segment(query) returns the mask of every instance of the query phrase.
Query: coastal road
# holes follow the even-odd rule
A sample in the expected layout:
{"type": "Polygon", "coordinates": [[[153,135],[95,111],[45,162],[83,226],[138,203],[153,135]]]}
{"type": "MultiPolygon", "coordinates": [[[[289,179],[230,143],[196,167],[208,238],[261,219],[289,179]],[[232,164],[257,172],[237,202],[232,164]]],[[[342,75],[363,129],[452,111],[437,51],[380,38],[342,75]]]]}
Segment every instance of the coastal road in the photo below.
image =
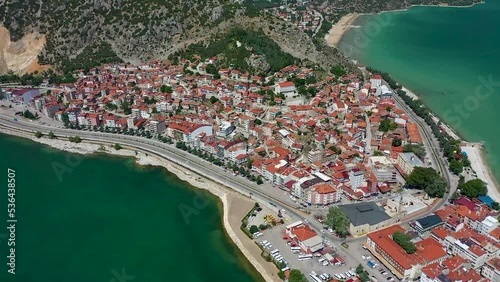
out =
{"type": "Polygon", "coordinates": [[[435,139],[431,129],[423,119],[416,115],[402,99],[395,92],[384,80],[383,82],[386,86],[393,91],[394,95],[393,96],[395,100],[397,105],[406,112],[411,119],[417,124],[423,136],[424,145],[431,154],[431,159],[432,163],[436,166],[439,173],[444,177],[447,182],[449,186],[449,190],[446,191],[444,196],[439,203],[433,206],[427,213],[431,213],[441,208],[449,199],[454,193],[458,182],[457,177],[451,174],[445,162],[445,158],[441,153],[439,142],[435,139]]]}
{"type": "MultiPolygon", "coordinates": [[[[158,141],[141,137],[131,136],[116,134],[77,130],[62,128],[56,128],[22,120],[18,117],[19,121],[13,121],[13,116],[1,114],[0,117],[0,125],[8,128],[12,130],[19,130],[24,132],[33,133],[37,131],[44,133],[51,131],[57,136],[63,137],[78,136],[85,140],[110,143],[117,143],[139,149],[159,156],[175,163],[187,169],[195,172],[233,189],[245,195],[249,195],[257,201],[273,209],[286,209],[288,214],[292,216],[295,220],[307,220],[313,229],[321,235],[322,224],[313,219],[312,215],[307,215],[284,203],[279,199],[273,197],[258,188],[256,184],[240,177],[235,177],[227,172],[223,169],[186,152],[158,141]],[[273,202],[277,207],[270,206],[269,202],[273,202]]],[[[349,264],[353,266],[366,263],[361,258],[361,254],[345,250],[337,244],[336,248],[340,255],[344,257],[349,264]]],[[[323,234],[323,237],[333,242],[342,240],[330,234],[323,234]]],[[[383,278],[377,271],[367,269],[370,273],[379,279],[383,278]]],[[[355,241],[360,241],[364,238],[360,238],[355,241]]]]}

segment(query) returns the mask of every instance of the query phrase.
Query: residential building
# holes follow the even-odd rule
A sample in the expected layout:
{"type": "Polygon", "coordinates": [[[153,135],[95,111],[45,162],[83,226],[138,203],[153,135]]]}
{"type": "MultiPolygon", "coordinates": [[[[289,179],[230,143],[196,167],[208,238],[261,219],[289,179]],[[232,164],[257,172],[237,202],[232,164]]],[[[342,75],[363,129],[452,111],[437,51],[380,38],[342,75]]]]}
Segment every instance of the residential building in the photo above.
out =
{"type": "Polygon", "coordinates": [[[415,154],[411,152],[406,152],[408,153],[400,153],[398,154],[397,163],[398,167],[402,173],[403,177],[408,175],[412,172],[415,167],[422,167],[425,165],[424,164],[415,154]]]}
{"type": "Polygon", "coordinates": [[[394,166],[390,160],[385,156],[373,156],[369,158],[369,164],[378,182],[384,182],[395,183],[397,182],[396,177],[396,170],[394,166]]]}
{"type": "Polygon", "coordinates": [[[492,281],[500,281],[500,257],[495,257],[497,258],[493,258],[486,262],[481,271],[481,274],[488,279],[492,281]]]}
{"type": "Polygon", "coordinates": [[[351,185],[351,189],[355,190],[362,186],[364,184],[365,180],[364,175],[364,171],[358,169],[354,169],[350,171],[349,172],[349,180],[351,185]]]}
{"type": "Polygon", "coordinates": [[[292,96],[296,94],[296,88],[293,82],[289,81],[284,81],[286,82],[280,82],[276,84],[275,88],[275,92],[278,94],[283,94],[288,97],[288,96],[292,96]]]}
{"type": "Polygon", "coordinates": [[[21,103],[25,105],[29,104],[33,98],[40,95],[40,93],[39,89],[27,88],[24,89],[14,90],[10,93],[9,98],[10,101],[15,102],[21,103]]]}
{"type": "Polygon", "coordinates": [[[328,205],[340,201],[340,194],[331,184],[321,183],[322,184],[317,184],[313,186],[308,189],[306,195],[307,199],[306,201],[311,204],[320,205],[328,205]]]}
{"type": "Polygon", "coordinates": [[[488,234],[499,226],[499,222],[498,219],[492,216],[487,216],[485,219],[478,224],[478,228],[476,229],[479,233],[484,234],[488,234]]]}

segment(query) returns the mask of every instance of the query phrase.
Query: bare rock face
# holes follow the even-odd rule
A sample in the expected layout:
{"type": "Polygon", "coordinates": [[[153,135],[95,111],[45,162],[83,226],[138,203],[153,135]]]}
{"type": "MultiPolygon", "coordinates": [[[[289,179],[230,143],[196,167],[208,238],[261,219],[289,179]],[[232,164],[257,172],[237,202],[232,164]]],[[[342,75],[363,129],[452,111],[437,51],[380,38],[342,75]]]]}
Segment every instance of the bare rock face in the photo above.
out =
{"type": "Polygon", "coordinates": [[[66,59],[72,59],[82,52],[86,47],[102,41],[110,43],[118,55],[126,60],[145,60],[154,58],[163,53],[177,43],[174,39],[191,29],[210,29],[225,17],[229,18],[235,15],[232,10],[228,12],[224,7],[233,5],[233,0],[105,0],[93,0],[83,1],[65,0],[43,1],[10,0],[0,2],[0,20],[9,31],[11,39],[16,42],[26,34],[38,32],[45,35],[46,47],[42,53],[40,58],[43,62],[56,63],[66,59]]]}
{"type": "Polygon", "coordinates": [[[14,42],[11,41],[9,31],[4,27],[0,25],[0,74],[11,72],[18,74],[22,74],[28,72],[32,72],[36,70],[42,70],[47,68],[48,66],[43,67],[38,64],[38,56],[44,47],[46,40],[46,36],[35,32],[27,34],[22,38],[14,42]]]}
{"type": "Polygon", "coordinates": [[[264,55],[258,55],[252,54],[246,61],[249,66],[257,73],[267,73],[270,69],[271,67],[267,61],[264,55]]]}

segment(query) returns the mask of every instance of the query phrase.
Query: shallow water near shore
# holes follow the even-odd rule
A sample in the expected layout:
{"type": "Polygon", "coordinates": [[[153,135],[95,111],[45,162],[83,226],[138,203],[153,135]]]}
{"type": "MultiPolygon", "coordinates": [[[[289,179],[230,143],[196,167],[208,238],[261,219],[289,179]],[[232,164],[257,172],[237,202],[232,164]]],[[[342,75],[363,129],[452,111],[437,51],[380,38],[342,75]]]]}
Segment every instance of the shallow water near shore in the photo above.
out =
{"type": "Polygon", "coordinates": [[[467,141],[485,141],[487,162],[491,167],[496,179],[500,179],[500,134],[497,123],[498,107],[500,103],[500,17],[500,1],[490,1],[485,3],[465,8],[437,7],[414,7],[406,11],[384,13],[377,15],[360,17],[356,22],[361,28],[352,30],[345,34],[340,44],[342,50],[361,63],[389,73],[399,82],[420,96],[426,105],[442,119],[451,126],[467,141]]]}
{"type": "Polygon", "coordinates": [[[9,248],[5,239],[7,215],[7,188],[0,200],[0,205],[5,207],[0,215],[1,228],[0,235],[0,281],[47,282],[71,281],[75,282],[102,281],[106,282],[129,281],[139,282],[184,281],[264,281],[261,277],[226,235],[222,225],[222,209],[220,201],[210,193],[196,189],[162,168],[137,166],[133,158],[117,158],[106,155],[83,156],[59,151],[24,139],[0,134],[0,146],[2,154],[2,169],[7,179],[7,168],[15,169],[16,187],[16,275],[8,274],[7,257],[9,248]],[[196,211],[189,216],[180,212],[180,205],[192,207],[196,211]]]}

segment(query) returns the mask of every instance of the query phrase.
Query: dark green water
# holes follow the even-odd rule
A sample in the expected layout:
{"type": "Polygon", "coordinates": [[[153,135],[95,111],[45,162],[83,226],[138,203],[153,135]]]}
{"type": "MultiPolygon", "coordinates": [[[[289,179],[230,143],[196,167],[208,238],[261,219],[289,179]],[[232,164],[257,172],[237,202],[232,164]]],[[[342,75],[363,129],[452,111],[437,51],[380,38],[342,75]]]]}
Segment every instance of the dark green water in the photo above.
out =
{"type": "Polygon", "coordinates": [[[340,45],[344,52],[364,64],[389,73],[405,86],[420,96],[427,105],[468,141],[485,141],[488,161],[497,179],[500,179],[500,133],[497,120],[498,108],[500,104],[500,2],[488,0],[487,3],[467,8],[415,7],[407,11],[388,13],[371,16],[363,16],[356,22],[363,27],[354,29],[345,35],[340,45]],[[490,80],[494,83],[484,83],[490,80]]]}
{"type": "Polygon", "coordinates": [[[0,282],[108,282],[235,281],[263,281],[235,246],[231,244],[222,227],[220,202],[212,195],[195,189],[162,168],[136,166],[131,158],[112,158],[108,155],[82,156],[63,152],[22,139],[0,135],[1,168],[4,187],[0,200],[0,282]],[[5,236],[7,223],[7,168],[16,170],[16,275],[7,274],[7,262],[8,248],[5,236]],[[178,207],[182,204],[195,208],[197,202],[199,214],[190,215],[188,223],[178,207]],[[59,179],[53,168],[55,162],[72,169],[59,179]],[[123,269],[128,277],[121,276],[123,269]]]}

